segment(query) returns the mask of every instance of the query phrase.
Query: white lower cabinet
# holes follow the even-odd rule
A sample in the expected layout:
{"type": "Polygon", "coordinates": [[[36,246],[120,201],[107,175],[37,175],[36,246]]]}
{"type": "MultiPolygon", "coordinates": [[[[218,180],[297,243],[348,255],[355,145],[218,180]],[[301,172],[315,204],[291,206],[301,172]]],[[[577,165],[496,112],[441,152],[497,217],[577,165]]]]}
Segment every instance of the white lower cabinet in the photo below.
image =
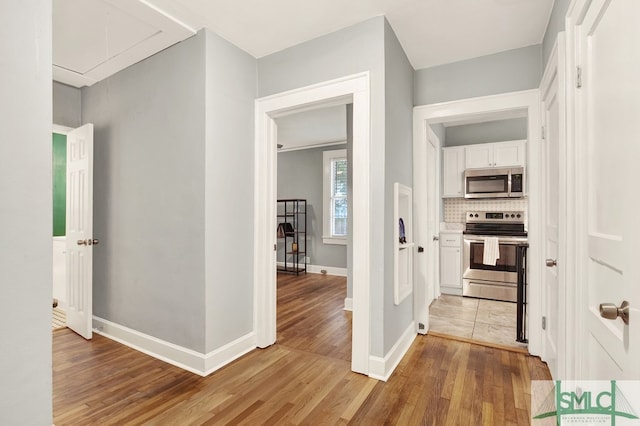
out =
{"type": "Polygon", "coordinates": [[[462,235],[459,233],[441,232],[440,237],[440,287],[441,293],[447,294],[462,295],[462,235]]]}

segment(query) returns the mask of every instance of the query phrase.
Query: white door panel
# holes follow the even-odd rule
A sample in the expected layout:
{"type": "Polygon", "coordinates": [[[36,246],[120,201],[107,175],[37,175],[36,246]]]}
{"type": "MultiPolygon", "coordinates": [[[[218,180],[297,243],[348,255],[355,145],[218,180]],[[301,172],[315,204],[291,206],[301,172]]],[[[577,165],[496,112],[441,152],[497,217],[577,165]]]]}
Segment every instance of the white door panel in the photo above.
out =
{"type": "Polygon", "coordinates": [[[93,124],[88,124],[67,133],[67,184],[66,229],[67,305],[66,319],[68,327],[86,339],[92,339],[92,265],[93,235],[92,211],[93,203],[93,124]]]}
{"type": "Polygon", "coordinates": [[[632,179],[640,157],[638,142],[640,135],[640,91],[636,83],[640,72],[640,56],[637,45],[640,35],[640,3],[636,0],[594,0],[589,5],[583,20],[576,28],[577,54],[576,61],[582,70],[582,87],[576,90],[578,124],[577,145],[580,149],[579,168],[582,172],[579,187],[583,198],[581,213],[587,216],[580,234],[580,246],[584,247],[579,258],[579,265],[584,283],[583,310],[585,328],[582,375],[593,379],[640,379],[640,314],[640,275],[638,271],[638,226],[634,216],[638,209],[637,185],[632,179]],[[621,319],[610,320],[602,318],[599,313],[599,304],[608,302],[620,305],[624,299],[631,304],[631,322],[626,326],[621,319]]]}
{"type": "Polygon", "coordinates": [[[556,263],[544,267],[542,292],[543,298],[543,315],[545,319],[545,328],[543,332],[543,359],[547,364],[554,380],[564,377],[564,343],[566,338],[564,334],[566,328],[564,315],[566,311],[564,307],[566,303],[564,285],[564,280],[560,275],[564,270],[567,261],[561,254],[560,218],[566,209],[561,200],[567,195],[561,182],[560,175],[561,162],[565,160],[563,153],[565,148],[564,139],[565,120],[564,109],[565,68],[564,63],[564,36],[560,33],[543,78],[541,88],[541,107],[544,136],[541,142],[543,189],[544,259],[556,263]]]}

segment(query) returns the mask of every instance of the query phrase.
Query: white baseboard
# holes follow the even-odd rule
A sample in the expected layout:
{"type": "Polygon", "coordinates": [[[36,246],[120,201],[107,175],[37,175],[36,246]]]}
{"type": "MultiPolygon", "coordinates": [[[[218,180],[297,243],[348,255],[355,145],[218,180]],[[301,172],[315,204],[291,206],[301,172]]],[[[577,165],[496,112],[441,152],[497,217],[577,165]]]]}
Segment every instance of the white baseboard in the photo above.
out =
{"type": "Polygon", "coordinates": [[[453,295],[457,295],[462,296],[462,288],[451,287],[441,286],[440,289],[442,294],[453,295]]]}
{"type": "Polygon", "coordinates": [[[204,354],[154,337],[104,319],[94,316],[93,321],[94,332],[153,357],[201,376],[206,376],[245,354],[256,348],[255,334],[252,332],[237,339],[211,352],[204,354]]]}
{"type": "Polygon", "coordinates": [[[348,297],[344,299],[344,310],[347,311],[352,311],[353,309],[353,299],[348,297]]]}
{"type": "MultiPolygon", "coordinates": [[[[326,275],[340,276],[347,277],[347,268],[331,267],[327,266],[315,265],[307,264],[307,273],[322,274],[322,270],[326,271],[326,275]]],[[[284,267],[284,262],[277,262],[277,266],[284,267]]]]}
{"type": "Polygon", "coordinates": [[[415,329],[415,324],[412,322],[399,339],[394,345],[384,358],[372,356],[369,359],[369,377],[383,381],[387,381],[410,347],[417,335],[415,329]]]}
{"type": "Polygon", "coordinates": [[[322,270],[325,270],[327,275],[339,276],[346,277],[347,275],[347,268],[332,267],[315,265],[307,265],[307,271],[311,273],[320,274],[322,270]]]}

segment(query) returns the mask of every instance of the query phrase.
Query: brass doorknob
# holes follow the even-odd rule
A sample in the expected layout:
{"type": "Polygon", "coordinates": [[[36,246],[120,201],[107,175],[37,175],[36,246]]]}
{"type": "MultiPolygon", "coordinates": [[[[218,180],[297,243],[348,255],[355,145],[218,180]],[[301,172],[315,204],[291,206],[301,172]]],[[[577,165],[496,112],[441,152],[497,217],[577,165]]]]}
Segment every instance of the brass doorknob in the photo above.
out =
{"type": "Polygon", "coordinates": [[[546,259],[546,263],[545,261],[547,267],[552,267],[557,266],[557,260],[555,259],[546,259]]]}
{"type": "Polygon", "coordinates": [[[77,240],[77,245],[86,245],[84,246],[88,245],[88,244],[87,240],[77,240]]]}
{"type": "Polygon", "coordinates": [[[99,244],[99,240],[97,239],[93,239],[92,241],[93,245],[95,245],[99,244]]]}
{"type": "Polygon", "coordinates": [[[618,317],[622,319],[625,324],[629,325],[629,304],[627,301],[623,301],[620,307],[618,307],[612,303],[604,303],[599,305],[599,311],[602,318],[614,320],[618,317]]]}

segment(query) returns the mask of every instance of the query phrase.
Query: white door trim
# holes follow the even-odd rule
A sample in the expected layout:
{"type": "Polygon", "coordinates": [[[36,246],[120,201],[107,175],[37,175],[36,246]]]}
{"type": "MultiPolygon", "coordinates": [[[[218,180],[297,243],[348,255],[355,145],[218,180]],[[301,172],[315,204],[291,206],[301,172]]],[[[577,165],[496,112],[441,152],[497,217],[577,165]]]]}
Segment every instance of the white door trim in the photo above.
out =
{"type": "Polygon", "coordinates": [[[587,4],[587,0],[570,1],[565,20],[566,66],[566,153],[567,157],[566,168],[567,183],[566,192],[573,195],[567,198],[566,215],[573,220],[567,223],[567,233],[565,278],[567,283],[567,298],[573,301],[572,311],[567,311],[566,316],[574,320],[567,322],[567,351],[566,355],[569,360],[565,374],[565,378],[572,379],[584,378],[582,363],[583,357],[584,315],[580,308],[584,302],[584,296],[578,283],[584,282],[584,277],[578,266],[582,248],[578,240],[585,221],[585,215],[580,213],[580,207],[583,203],[579,189],[579,181],[581,177],[577,159],[579,155],[576,102],[576,96],[580,96],[576,89],[576,26],[580,24],[583,18],[587,4]]]}
{"type": "Polygon", "coordinates": [[[52,126],[52,133],[66,135],[73,130],[75,129],[70,127],[54,124],[52,126]]]}
{"type": "MultiPolygon", "coordinates": [[[[521,111],[528,117],[527,172],[529,207],[528,223],[529,239],[528,263],[529,267],[528,320],[529,352],[534,355],[539,355],[541,351],[542,334],[541,321],[542,304],[540,284],[544,266],[541,254],[541,229],[540,164],[539,151],[541,122],[540,118],[539,89],[528,90],[420,106],[414,108],[414,154],[421,148],[415,146],[427,140],[427,129],[432,124],[464,120],[480,116],[507,114],[511,111],[521,111]]],[[[425,227],[425,214],[416,211],[416,226],[425,227]]],[[[425,241],[416,241],[420,246],[428,243],[425,241]]],[[[417,209],[422,204],[416,202],[417,209]]]]}
{"type": "Polygon", "coordinates": [[[276,261],[274,247],[276,240],[276,214],[277,130],[274,118],[305,110],[331,105],[353,103],[353,218],[358,217],[353,222],[353,306],[352,329],[352,371],[369,375],[370,329],[369,306],[370,249],[370,100],[369,72],[365,72],[257,99],[255,104],[254,251],[254,328],[258,347],[266,347],[276,342],[276,261]]]}
{"type": "MultiPolygon", "coordinates": [[[[548,128],[544,114],[544,104],[547,98],[547,93],[557,84],[556,95],[558,99],[558,151],[559,155],[558,164],[559,168],[558,173],[559,197],[558,214],[558,264],[557,268],[558,300],[557,325],[550,325],[556,328],[557,334],[557,371],[552,371],[553,379],[560,379],[567,378],[566,372],[570,370],[574,357],[568,355],[567,348],[573,347],[574,340],[571,328],[575,325],[567,318],[574,318],[573,314],[576,308],[573,296],[575,292],[575,281],[566,281],[566,272],[568,267],[567,256],[567,201],[568,197],[567,184],[566,118],[566,50],[565,33],[560,31],[554,44],[540,84],[541,108],[541,120],[544,127],[548,128]]],[[[541,185],[541,201],[544,205],[541,209],[541,217],[543,225],[547,223],[546,210],[544,206],[547,197],[545,185],[541,185]]],[[[546,345],[544,338],[541,359],[546,360],[549,354],[546,345]]],[[[547,237],[546,226],[542,226],[541,230],[542,234],[541,242],[546,245],[547,237]]],[[[540,144],[540,158],[545,159],[544,144],[540,144]]],[[[541,170],[547,170],[541,163],[541,170]]],[[[547,178],[542,176],[542,183],[547,178]]],[[[543,313],[548,311],[544,306],[543,313]]],[[[541,279],[546,276],[542,272],[541,279]]]]}

